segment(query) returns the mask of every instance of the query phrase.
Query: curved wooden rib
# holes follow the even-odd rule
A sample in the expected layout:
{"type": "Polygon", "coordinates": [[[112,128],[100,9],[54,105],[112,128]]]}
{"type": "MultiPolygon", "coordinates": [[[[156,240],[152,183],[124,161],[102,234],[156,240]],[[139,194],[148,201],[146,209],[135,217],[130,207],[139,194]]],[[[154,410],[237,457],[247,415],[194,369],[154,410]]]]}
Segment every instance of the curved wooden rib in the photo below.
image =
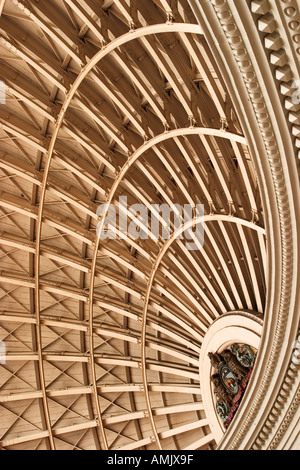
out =
{"type": "MultiPolygon", "coordinates": [[[[40,248],[41,242],[43,213],[47,187],[48,178],[54,149],[57,137],[65,116],[67,110],[80,85],[88,74],[96,64],[108,54],[117,48],[135,39],[149,35],[165,32],[191,32],[195,34],[201,34],[201,28],[197,25],[177,24],[179,25],[158,25],[142,28],[134,32],[128,33],[121,37],[116,39],[110,44],[106,46],[83,68],[81,73],[76,79],[67,95],[57,120],[48,151],[41,192],[36,233],[36,261],[35,266],[36,286],[35,297],[36,305],[37,325],[39,331],[40,305],[40,248]]],[[[99,425],[105,448],[107,448],[107,442],[101,417],[101,413],[97,390],[95,367],[93,356],[93,305],[94,275],[96,264],[96,257],[94,255],[92,265],[92,273],[91,280],[89,318],[90,330],[89,334],[91,361],[91,370],[99,425]]],[[[43,390],[45,411],[47,418],[48,428],[51,437],[51,424],[47,405],[47,400],[43,370],[43,365],[40,363],[40,373],[43,378],[43,390]]],[[[42,351],[41,336],[39,332],[39,350],[42,362],[42,351]]],[[[51,447],[54,448],[54,441],[52,436],[51,439],[51,447]]]]}

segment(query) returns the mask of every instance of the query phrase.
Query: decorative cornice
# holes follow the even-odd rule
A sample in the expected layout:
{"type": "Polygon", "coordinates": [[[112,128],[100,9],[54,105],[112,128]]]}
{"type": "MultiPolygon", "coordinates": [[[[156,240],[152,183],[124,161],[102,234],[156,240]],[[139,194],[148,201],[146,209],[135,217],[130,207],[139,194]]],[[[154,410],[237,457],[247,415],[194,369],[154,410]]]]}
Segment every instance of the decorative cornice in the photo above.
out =
{"type": "MultiPolygon", "coordinates": [[[[299,381],[299,365],[297,366],[291,363],[280,391],[277,397],[272,410],[261,431],[257,439],[253,449],[261,448],[269,437],[273,428],[275,423],[279,420],[284,404],[286,404],[289,397],[292,386],[299,381]]],[[[296,393],[293,399],[275,436],[268,447],[271,450],[276,450],[287,431],[291,423],[299,409],[300,403],[300,386],[298,385],[296,393]]]]}
{"type": "Polygon", "coordinates": [[[296,59],[298,62],[298,67],[299,69],[300,49],[300,19],[299,2],[296,0],[280,0],[282,8],[283,14],[285,15],[286,25],[289,29],[290,36],[292,40],[291,44],[293,47],[296,54],[296,59]]]}
{"type": "MultiPolygon", "coordinates": [[[[299,6],[295,0],[283,0],[277,2],[278,16],[281,20],[281,22],[276,21],[276,16],[274,10],[276,6],[267,0],[261,1],[251,1],[251,8],[254,18],[258,16],[257,21],[257,26],[262,35],[262,42],[265,48],[271,51],[269,58],[270,65],[274,67],[274,78],[279,85],[279,90],[284,100],[284,104],[291,129],[292,137],[298,157],[300,159],[300,107],[299,100],[293,100],[293,97],[300,92],[300,74],[294,72],[299,69],[300,53],[300,17],[299,6]],[[287,32],[287,35],[291,49],[284,48],[284,43],[282,31],[283,27],[287,32]]],[[[287,372],[280,391],[275,401],[269,416],[256,440],[254,447],[262,447],[270,435],[273,427],[280,417],[278,410],[282,409],[283,405],[287,403],[290,393],[287,393],[295,382],[300,369],[291,362],[287,372]]],[[[300,400],[300,394],[299,389],[275,437],[271,442],[270,449],[276,449],[283,437],[296,412],[299,408],[300,400]]]]}
{"type": "MultiPolygon", "coordinates": [[[[283,170],[281,156],[272,122],[256,72],[235,18],[227,1],[223,0],[212,0],[212,4],[239,68],[249,95],[264,142],[272,176],[278,211],[280,227],[281,249],[281,291],[277,314],[273,313],[275,325],[273,337],[269,339],[272,344],[270,352],[266,358],[266,365],[264,369],[264,374],[259,383],[259,387],[245,419],[240,428],[232,438],[230,446],[231,449],[238,449],[243,439],[254,420],[262,403],[272,379],[273,375],[281,350],[285,335],[292,294],[292,269],[294,252],[292,236],[293,229],[290,204],[285,175],[283,170]]],[[[274,42],[271,48],[280,50],[279,42],[275,47],[274,42]]],[[[262,5],[268,2],[257,2],[262,5]]]]}
{"type": "MultiPolygon", "coordinates": [[[[268,449],[272,450],[276,450],[286,433],[300,406],[300,388],[299,384],[300,364],[291,360],[279,393],[277,396],[270,414],[256,440],[256,442],[253,446],[253,450],[255,450],[265,446],[268,438],[270,442],[270,437],[272,430],[274,435],[274,425],[278,422],[284,411],[284,406],[286,406],[291,393],[296,389],[293,399],[285,414],[280,426],[268,446],[268,449]]],[[[300,327],[297,334],[299,338],[300,327]]]]}
{"type": "Polygon", "coordinates": [[[299,7],[295,0],[283,0],[271,3],[267,0],[260,1],[252,0],[250,6],[257,28],[261,34],[261,40],[266,52],[268,60],[273,71],[274,78],[277,84],[286,112],[296,153],[300,159],[300,101],[299,97],[300,91],[300,16],[299,7]]]}

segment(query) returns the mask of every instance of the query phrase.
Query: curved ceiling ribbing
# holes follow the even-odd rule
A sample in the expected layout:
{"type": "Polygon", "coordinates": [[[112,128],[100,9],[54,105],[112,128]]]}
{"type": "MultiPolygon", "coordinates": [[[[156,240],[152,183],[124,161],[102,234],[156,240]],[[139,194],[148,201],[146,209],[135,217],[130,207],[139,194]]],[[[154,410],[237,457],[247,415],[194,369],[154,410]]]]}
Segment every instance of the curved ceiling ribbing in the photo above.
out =
{"type": "Polygon", "coordinates": [[[187,449],[212,447],[214,443],[202,405],[198,366],[202,340],[211,323],[226,311],[249,310],[264,312],[266,252],[263,218],[255,171],[234,110],[219,72],[199,27],[185,2],[177,2],[172,14],[167,1],[135,2],[135,9],[124,1],[102,2],[90,0],[28,1],[19,2],[7,0],[1,16],[1,78],[7,85],[7,101],[0,109],[1,223],[1,331],[8,348],[8,363],[1,366],[1,446],[7,448],[92,448],[105,449],[170,448],[187,449]],[[182,241],[176,239],[166,250],[163,240],[126,241],[118,240],[98,241],[96,233],[98,204],[110,201],[115,205],[120,195],[128,197],[128,204],[143,203],[153,212],[152,204],[204,204],[206,225],[204,249],[189,252],[182,241]]]}

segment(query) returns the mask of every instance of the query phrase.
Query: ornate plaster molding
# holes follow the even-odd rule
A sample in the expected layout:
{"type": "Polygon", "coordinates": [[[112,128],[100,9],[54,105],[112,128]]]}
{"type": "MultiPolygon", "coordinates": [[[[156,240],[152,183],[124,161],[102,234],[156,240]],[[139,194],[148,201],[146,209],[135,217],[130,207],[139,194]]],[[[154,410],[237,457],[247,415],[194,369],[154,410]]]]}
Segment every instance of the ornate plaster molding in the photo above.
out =
{"type": "MultiPolygon", "coordinates": [[[[272,93],[277,106],[276,111],[278,116],[282,110],[278,109],[278,100],[272,91],[266,90],[262,75],[267,66],[273,66],[272,61],[282,44],[276,30],[276,21],[268,16],[267,29],[271,27],[269,35],[276,34],[268,38],[268,48],[264,45],[265,52],[269,57],[269,50],[275,50],[270,56],[270,62],[257,52],[260,62],[255,65],[253,59],[256,54],[245,33],[247,27],[247,34],[253,26],[257,29],[248,6],[258,5],[259,15],[263,7],[262,16],[268,14],[268,2],[262,1],[239,5],[230,0],[213,0],[205,3],[202,7],[211,13],[212,7],[229,45],[241,75],[263,139],[272,180],[272,185],[268,188],[262,188],[267,198],[269,190],[274,194],[278,213],[278,231],[280,250],[280,283],[280,293],[275,291],[275,281],[270,280],[269,291],[274,291],[269,298],[269,305],[274,302],[272,312],[269,308],[266,313],[269,323],[269,332],[266,338],[270,346],[269,350],[265,349],[260,363],[261,371],[260,377],[256,376],[256,386],[252,396],[252,400],[248,402],[247,411],[239,421],[239,427],[235,427],[233,432],[228,431],[229,435],[221,448],[237,449],[251,446],[250,441],[256,438],[253,429],[253,422],[259,418],[259,429],[263,429],[264,415],[268,411],[262,411],[262,404],[267,394],[274,385],[274,373],[279,360],[284,361],[286,366],[282,364],[282,370],[277,378],[277,388],[280,380],[284,380],[284,375],[287,370],[289,360],[287,354],[284,357],[283,350],[292,341],[291,326],[291,317],[294,317],[295,276],[292,267],[296,268],[297,246],[294,236],[296,225],[295,215],[296,207],[291,192],[288,166],[293,164],[290,153],[283,148],[282,136],[278,134],[278,125],[274,120],[275,111],[271,107],[276,105],[267,101],[267,94],[272,93]]],[[[278,79],[282,79],[284,83],[292,79],[291,67],[287,65],[282,69],[275,67],[275,83],[278,88],[278,79]]],[[[294,137],[298,117],[297,112],[291,111],[294,121],[289,117],[289,132],[296,152],[294,137]]],[[[287,400],[289,395],[290,388],[287,382],[287,400]]],[[[298,325],[299,320],[298,315],[294,322],[298,325]]],[[[273,218],[277,217],[273,206],[273,218]]],[[[261,447],[256,441],[255,446],[261,447]]],[[[280,101],[283,102],[279,92],[280,101]]]]}
{"type": "Polygon", "coordinates": [[[299,409],[300,404],[299,367],[295,365],[291,362],[281,389],[277,397],[271,412],[253,446],[253,450],[264,448],[271,450],[277,450],[284,437],[288,432],[289,428],[299,409]],[[274,426],[280,419],[282,414],[284,414],[283,419],[281,419],[279,427],[274,437],[274,426]],[[288,399],[291,394],[293,395],[292,401],[288,403],[288,399]],[[267,446],[266,443],[268,440],[271,441],[267,446]],[[296,389],[295,394],[291,393],[296,389]],[[286,410],[282,410],[286,407],[286,410]]]}
{"type": "Polygon", "coordinates": [[[275,81],[277,82],[278,86],[286,112],[287,119],[289,124],[296,153],[300,159],[300,101],[299,97],[300,89],[300,17],[299,4],[294,0],[282,0],[274,2],[267,0],[260,1],[252,0],[250,3],[250,8],[253,15],[253,19],[261,35],[261,40],[263,45],[266,50],[266,55],[273,71],[275,81]]]}

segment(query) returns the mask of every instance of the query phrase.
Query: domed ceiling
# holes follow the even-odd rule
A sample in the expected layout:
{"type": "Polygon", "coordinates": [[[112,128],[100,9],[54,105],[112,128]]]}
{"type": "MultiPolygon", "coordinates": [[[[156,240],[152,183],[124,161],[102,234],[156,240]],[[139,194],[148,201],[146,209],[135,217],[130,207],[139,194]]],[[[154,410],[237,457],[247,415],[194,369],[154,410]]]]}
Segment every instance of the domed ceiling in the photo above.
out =
{"type": "MultiPolygon", "coordinates": [[[[0,447],[7,449],[179,449],[183,450],[214,449],[217,444],[205,410],[199,369],[202,343],[211,326],[223,315],[233,311],[256,315],[261,325],[266,303],[267,273],[267,251],[264,210],[254,161],[236,109],[203,29],[187,1],[67,0],[8,0],[1,2],[0,75],[6,94],[0,109],[1,241],[1,336],[7,355],[0,372],[0,447]],[[150,216],[159,224],[161,236],[165,221],[154,205],[204,205],[204,242],[189,250],[183,238],[175,236],[173,220],[170,239],[152,237],[150,216]],[[150,217],[142,225],[143,237],[120,237],[120,226],[116,228],[116,237],[100,238],[96,226],[105,228],[98,206],[111,204],[121,216],[120,197],[127,198],[128,206],[143,204],[150,217]]],[[[128,209],[128,223],[136,221],[137,213],[128,209]]]]}

